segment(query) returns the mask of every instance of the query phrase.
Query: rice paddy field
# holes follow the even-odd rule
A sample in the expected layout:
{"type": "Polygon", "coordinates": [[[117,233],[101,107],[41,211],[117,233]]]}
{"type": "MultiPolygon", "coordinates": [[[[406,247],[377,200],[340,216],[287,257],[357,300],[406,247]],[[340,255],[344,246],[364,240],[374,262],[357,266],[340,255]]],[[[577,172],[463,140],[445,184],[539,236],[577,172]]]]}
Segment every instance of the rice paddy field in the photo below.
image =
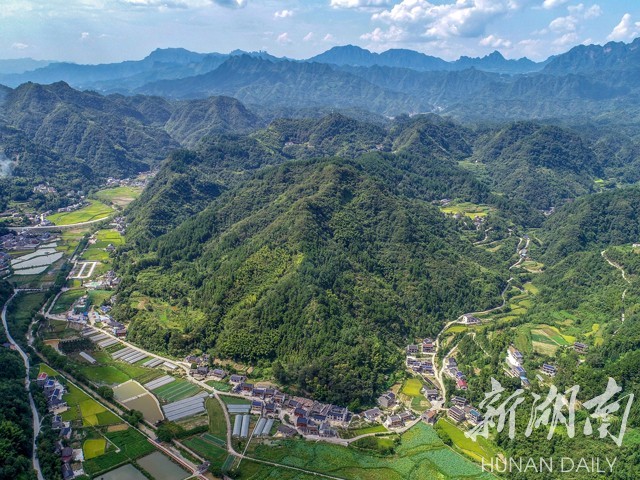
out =
{"type": "Polygon", "coordinates": [[[465,436],[463,431],[446,419],[439,419],[438,426],[443,429],[458,449],[480,463],[483,459],[488,463],[500,453],[488,440],[483,437],[477,437],[476,441],[465,436]]]}
{"type": "Polygon", "coordinates": [[[200,388],[184,379],[177,378],[174,382],[163,386],[157,389],[153,390],[153,393],[161,400],[167,403],[171,403],[182,399],[190,397],[201,391],[200,388]]]}
{"type": "Polygon", "coordinates": [[[109,411],[95,400],[74,385],[69,383],[67,386],[67,392],[63,397],[70,408],[62,414],[63,421],[74,421],[79,422],[84,426],[101,426],[121,423],[121,421],[116,415],[109,411]]]}
{"type": "Polygon", "coordinates": [[[72,212],[65,212],[57,213],[46,218],[56,225],[63,226],[103,219],[109,217],[113,212],[112,208],[97,200],[89,200],[89,205],[72,212]]]}
{"type": "Polygon", "coordinates": [[[84,261],[96,261],[105,262],[109,260],[109,253],[105,250],[110,244],[116,247],[124,243],[124,239],[120,233],[114,229],[104,229],[96,232],[96,242],[88,245],[86,249],[81,256],[80,259],[84,261]]]}
{"type": "Polygon", "coordinates": [[[121,186],[123,187],[108,188],[95,193],[96,198],[105,203],[112,203],[123,208],[137,198],[138,198],[142,191],[142,187],[137,187],[121,186]]]}
{"type": "Polygon", "coordinates": [[[89,439],[84,442],[83,447],[83,452],[85,460],[88,460],[99,456],[105,453],[106,447],[106,439],[89,439]]]}
{"type": "MultiPolygon", "coordinates": [[[[83,465],[85,472],[92,477],[105,473],[115,468],[154,452],[155,448],[145,436],[132,428],[128,428],[124,430],[112,431],[107,430],[104,434],[110,444],[104,454],[91,459],[86,460],[83,465]]],[[[101,478],[117,480],[125,479],[130,477],[117,475],[115,476],[105,475],[101,475],[101,478]]],[[[144,475],[140,474],[145,479],[144,475]]]]}
{"type": "Polygon", "coordinates": [[[454,215],[457,214],[463,215],[470,218],[481,217],[487,216],[493,209],[486,205],[481,205],[468,202],[456,202],[454,201],[445,206],[440,207],[440,211],[446,214],[454,215]]]}
{"type": "Polygon", "coordinates": [[[249,453],[256,458],[350,479],[367,480],[409,480],[461,478],[485,479],[493,478],[490,474],[482,472],[478,466],[460,454],[445,446],[431,426],[420,423],[401,436],[401,442],[394,455],[386,456],[372,455],[357,449],[322,443],[312,443],[293,439],[264,442],[252,444],[249,448],[249,453]]]}

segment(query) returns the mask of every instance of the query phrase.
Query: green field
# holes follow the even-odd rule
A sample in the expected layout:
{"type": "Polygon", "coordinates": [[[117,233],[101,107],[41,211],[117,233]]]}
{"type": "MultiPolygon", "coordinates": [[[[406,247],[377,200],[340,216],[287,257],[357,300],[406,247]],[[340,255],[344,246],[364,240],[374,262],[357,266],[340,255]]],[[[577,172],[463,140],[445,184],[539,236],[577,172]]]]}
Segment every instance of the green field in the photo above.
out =
{"type": "Polygon", "coordinates": [[[400,392],[411,397],[417,397],[422,396],[421,391],[423,384],[421,380],[417,378],[413,377],[414,378],[407,379],[404,384],[400,392]]]}
{"type": "Polygon", "coordinates": [[[106,445],[106,439],[89,439],[84,442],[83,447],[82,446],[85,460],[88,460],[99,456],[105,453],[106,445]]]}
{"type": "Polygon", "coordinates": [[[95,243],[90,243],[79,259],[86,261],[96,261],[105,262],[109,260],[109,254],[105,249],[111,244],[117,247],[118,246],[124,244],[124,239],[118,231],[113,229],[103,229],[96,232],[95,237],[96,235],[95,243]]]}
{"type": "Polygon", "coordinates": [[[378,424],[379,425],[374,425],[366,427],[359,428],[346,430],[341,432],[341,438],[346,438],[344,439],[353,438],[362,435],[366,434],[377,433],[384,433],[389,431],[382,425],[378,424]]]}
{"type": "Polygon", "coordinates": [[[142,191],[142,188],[138,187],[134,187],[122,186],[123,187],[108,188],[95,193],[95,197],[106,203],[112,203],[116,205],[124,207],[130,203],[138,197],[142,191]]]}
{"type": "Polygon", "coordinates": [[[57,299],[55,304],[51,310],[51,313],[57,315],[62,314],[68,311],[71,307],[74,302],[81,297],[86,293],[86,289],[77,289],[75,290],[69,290],[61,294],[57,299]]]}
{"type": "Polygon", "coordinates": [[[222,468],[228,456],[226,449],[218,445],[218,444],[201,436],[199,437],[192,437],[182,442],[184,445],[200,455],[207,460],[211,462],[210,470],[215,471],[222,468]]]}
{"type": "Polygon", "coordinates": [[[225,395],[220,395],[220,397],[226,405],[250,405],[251,401],[243,398],[227,396],[225,395]]]}
{"type": "Polygon", "coordinates": [[[19,344],[24,338],[34,315],[45,302],[44,293],[21,293],[8,305],[7,316],[7,320],[8,326],[12,335],[19,344]]]}
{"type": "Polygon", "coordinates": [[[482,472],[481,468],[444,445],[434,429],[422,423],[420,423],[401,436],[401,442],[393,455],[380,456],[371,454],[359,449],[327,444],[322,442],[312,443],[301,440],[290,439],[251,444],[249,450],[251,455],[260,459],[354,480],[418,480],[436,478],[494,478],[490,475],[482,472]]]}
{"type": "Polygon", "coordinates": [[[89,205],[72,212],[65,212],[57,213],[46,218],[56,225],[63,226],[103,219],[108,217],[113,213],[113,209],[107,205],[96,200],[89,200],[89,205]]]}
{"type": "Polygon", "coordinates": [[[83,466],[86,473],[92,476],[108,471],[118,466],[146,455],[156,450],[146,437],[134,429],[130,428],[126,430],[115,432],[106,432],[105,435],[114,446],[109,448],[105,454],[88,460],[84,462],[83,466]],[[120,451],[116,451],[119,447],[120,451]]]}
{"type": "Polygon", "coordinates": [[[493,209],[486,205],[480,205],[469,202],[452,202],[446,206],[440,207],[441,212],[452,215],[457,214],[464,215],[470,218],[481,217],[487,216],[493,209]]]}
{"type": "Polygon", "coordinates": [[[208,398],[205,404],[209,420],[209,433],[214,437],[221,441],[222,441],[223,447],[226,443],[227,427],[225,418],[223,408],[219,401],[215,398],[208,398]]]}
{"type": "Polygon", "coordinates": [[[81,368],[81,372],[86,376],[88,380],[96,384],[116,385],[128,381],[130,377],[115,367],[110,365],[100,365],[96,366],[86,366],[81,368]]]}
{"type": "Polygon", "coordinates": [[[67,392],[63,397],[70,408],[61,415],[64,421],[77,421],[81,422],[83,426],[95,426],[112,425],[122,422],[119,418],[73,384],[67,384],[67,392]]]}
{"type": "Polygon", "coordinates": [[[481,462],[484,457],[485,462],[489,462],[497,456],[499,452],[488,440],[483,437],[477,437],[476,441],[465,436],[463,431],[446,419],[439,419],[438,426],[444,430],[456,447],[476,461],[481,462]]]}
{"type": "Polygon", "coordinates": [[[200,388],[184,379],[177,378],[174,382],[170,383],[152,391],[159,399],[168,403],[174,402],[194,395],[200,391],[200,388]]]}

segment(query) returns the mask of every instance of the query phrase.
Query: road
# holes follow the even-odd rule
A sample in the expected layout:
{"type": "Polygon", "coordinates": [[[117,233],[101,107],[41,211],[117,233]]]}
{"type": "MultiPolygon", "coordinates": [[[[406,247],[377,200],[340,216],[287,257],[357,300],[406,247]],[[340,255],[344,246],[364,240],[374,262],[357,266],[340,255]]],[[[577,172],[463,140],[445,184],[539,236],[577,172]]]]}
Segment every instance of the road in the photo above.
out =
{"type": "Polygon", "coordinates": [[[28,392],[30,406],[32,411],[33,425],[32,454],[32,461],[33,467],[37,475],[38,480],[45,480],[41,472],[39,461],[37,455],[37,450],[36,446],[37,440],[40,430],[41,421],[30,391],[30,378],[29,380],[30,365],[29,358],[19,345],[15,341],[11,335],[8,326],[6,317],[8,305],[20,291],[16,290],[13,294],[7,301],[3,307],[1,315],[2,323],[8,340],[18,352],[22,358],[25,366],[26,375],[25,376],[25,387],[28,392]]]}
{"type": "Polygon", "coordinates": [[[67,230],[90,225],[105,221],[110,219],[113,214],[109,215],[109,216],[99,219],[83,222],[67,225],[36,226],[14,227],[8,227],[9,230],[18,232],[25,231],[46,231],[67,230]]]}
{"type": "MultiPolygon", "coordinates": [[[[613,267],[619,270],[623,279],[624,279],[626,283],[630,285],[631,281],[627,278],[626,273],[622,266],[616,263],[609,259],[606,255],[606,250],[601,251],[601,256],[613,267]]],[[[621,323],[625,323],[625,302],[626,294],[628,289],[625,289],[622,294],[622,304],[621,319],[621,323]]],[[[617,329],[615,333],[613,334],[617,333],[617,329]]]]}

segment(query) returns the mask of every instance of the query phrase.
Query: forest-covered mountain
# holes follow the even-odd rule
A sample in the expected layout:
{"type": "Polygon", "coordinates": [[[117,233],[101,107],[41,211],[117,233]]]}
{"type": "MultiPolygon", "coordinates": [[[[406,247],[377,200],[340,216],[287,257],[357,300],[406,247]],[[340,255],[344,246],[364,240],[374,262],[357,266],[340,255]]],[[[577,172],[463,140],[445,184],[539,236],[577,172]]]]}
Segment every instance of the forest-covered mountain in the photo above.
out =
{"type": "MultiPolygon", "coordinates": [[[[150,243],[141,241],[138,248],[122,255],[120,265],[125,285],[120,291],[124,298],[137,292],[184,306],[184,332],[160,326],[155,316],[127,309],[125,313],[133,317],[130,338],[151,348],[178,354],[194,348],[213,349],[219,356],[246,361],[279,361],[282,379],[330,401],[369,400],[386,382],[400,360],[395,349],[409,335],[434,334],[441,321],[479,302],[487,306],[498,299],[504,278],[491,266],[500,262],[490,256],[469,258],[471,243],[460,240],[454,222],[445,218],[422,195],[410,196],[405,192],[426,190],[425,180],[413,175],[404,186],[396,181],[397,170],[393,161],[382,154],[369,154],[354,161],[337,159],[297,161],[267,168],[215,198],[206,209],[150,243]]],[[[146,210],[143,199],[135,208],[146,210]]],[[[197,162],[189,168],[200,169],[197,162]]]]}
{"type": "Polygon", "coordinates": [[[336,47],[308,60],[299,61],[275,57],[263,52],[241,52],[201,54],[181,49],[157,50],[142,60],[103,65],[81,65],[57,63],[26,73],[0,76],[0,82],[14,87],[27,81],[46,83],[65,81],[74,87],[111,93],[156,95],[176,99],[200,99],[218,95],[235,97],[253,109],[298,112],[313,109],[358,109],[391,116],[407,113],[438,112],[466,120],[577,119],[581,117],[608,119],[613,115],[637,121],[640,111],[638,100],[640,62],[637,51],[640,39],[631,43],[611,42],[603,46],[581,46],[537,64],[524,59],[507,61],[498,51],[479,59],[466,57],[450,62],[408,50],[391,50],[378,54],[353,46],[336,47]]]}
{"type": "Polygon", "coordinates": [[[111,95],[105,96],[92,92],[77,91],[62,81],[51,85],[24,84],[17,88],[0,90],[0,150],[10,173],[9,177],[0,178],[0,209],[4,209],[8,198],[20,201],[37,200],[38,205],[62,201],[36,194],[32,191],[34,186],[45,182],[65,193],[70,190],[87,190],[94,186],[102,184],[107,177],[124,178],[154,167],[182,145],[193,145],[207,135],[232,131],[236,133],[249,132],[262,123],[261,119],[233,98],[216,97],[190,102],[172,102],[156,97],[111,95]]]}
{"type": "Polygon", "coordinates": [[[470,128],[436,116],[400,117],[385,128],[336,114],[320,119],[280,120],[247,135],[216,135],[203,140],[192,150],[182,150],[170,156],[141,197],[129,207],[128,244],[116,262],[124,279],[117,317],[132,319],[131,338],[152,349],[180,355],[197,348],[244,362],[276,362],[279,380],[331,401],[367,401],[387,383],[398,361],[395,349],[414,336],[433,335],[447,318],[498,304],[511,252],[482,250],[473,246],[477,229],[470,219],[444,217],[434,204],[445,198],[488,205],[492,212],[485,227],[504,234],[515,226],[543,226],[551,259],[555,247],[572,236],[544,221],[539,209],[558,206],[556,220],[583,202],[606,197],[609,193],[593,195],[596,177],[607,171],[608,165],[593,151],[593,142],[566,128],[523,122],[490,128],[470,128]],[[171,322],[159,323],[153,309],[138,309],[135,299],[141,295],[175,307],[171,322]],[[377,351],[373,362],[365,350],[377,351]],[[536,188],[546,193],[536,198],[536,188]]]}

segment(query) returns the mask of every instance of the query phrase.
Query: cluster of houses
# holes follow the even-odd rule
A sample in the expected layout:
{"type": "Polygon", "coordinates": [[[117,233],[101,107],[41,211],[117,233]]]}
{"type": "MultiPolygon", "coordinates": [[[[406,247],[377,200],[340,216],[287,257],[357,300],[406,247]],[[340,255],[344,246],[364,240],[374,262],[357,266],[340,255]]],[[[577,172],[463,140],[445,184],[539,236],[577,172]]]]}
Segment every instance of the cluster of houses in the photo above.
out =
{"type": "Polygon", "coordinates": [[[121,186],[141,187],[145,187],[147,183],[147,179],[151,177],[150,175],[143,178],[132,179],[128,178],[122,179],[118,179],[111,177],[107,178],[106,182],[106,186],[111,188],[121,186]]]}
{"type": "Polygon", "coordinates": [[[48,194],[54,194],[57,192],[55,188],[50,186],[47,184],[39,184],[33,188],[33,192],[35,193],[48,194]]]}
{"type": "Polygon", "coordinates": [[[126,234],[126,229],[128,225],[125,217],[121,216],[116,216],[113,220],[110,225],[112,227],[122,235],[126,234]]]}
{"type": "Polygon", "coordinates": [[[456,388],[460,390],[468,390],[467,379],[465,375],[459,368],[457,361],[454,357],[450,356],[445,359],[445,368],[444,370],[445,374],[456,382],[456,388]]]}
{"type": "Polygon", "coordinates": [[[64,386],[54,378],[49,378],[47,373],[43,372],[38,375],[36,383],[42,388],[46,399],[49,412],[56,414],[62,413],[68,409],[66,402],[62,399],[65,392],[64,386]]]}
{"type": "MultiPolygon", "coordinates": [[[[233,387],[232,392],[248,397],[251,401],[250,413],[253,414],[272,418],[280,414],[288,415],[291,423],[295,428],[295,432],[308,436],[333,437],[337,436],[337,427],[347,427],[352,419],[352,414],[347,408],[335,405],[323,403],[302,397],[290,397],[274,388],[254,385],[246,382],[246,376],[233,374],[228,378],[233,387]]],[[[281,436],[290,436],[292,432],[290,427],[279,432],[281,436]]]]}
{"type": "MultiPolygon", "coordinates": [[[[523,386],[527,387],[531,385],[527,377],[527,372],[523,367],[524,357],[521,352],[512,345],[510,345],[507,350],[506,362],[509,367],[509,373],[514,377],[520,379],[523,386]]],[[[557,367],[551,364],[543,363],[540,369],[540,372],[547,376],[554,377],[557,373],[557,367]]],[[[577,349],[582,347],[573,347],[577,349]]],[[[585,347],[587,346],[580,343],[585,347]]]]}
{"type": "Polygon", "coordinates": [[[407,345],[407,355],[416,355],[421,353],[424,354],[431,354],[435,353],[436,348],[435,343],[431,338],[426,338],[418,345],[407,345]]]}
{"type": "Polygon", "coordinates": [[[451,406],[447,411],[447,416],[456,423],[468,422],[473,425],[478,425],[484,420],[481,414],[466,398],[459,396],[453,396],[451,399],[451,406]]]}
{"type": "Polygon", "coordinates": [[[54,236],[48,232],[37,233],[28,231],[24,231],[20,232],[13,232],[0,236],[0,250],[6,251],[17,250],[21,251],[26,250],[34,250],[44,243],[48,243],[55,240],[54,236]]]}
{"type": "MultiPolygon", "coordinates": [[[[407,423],[412,421],[415,419],[415,415],[411,412],[407,410],[400,411],[402,407],[398,404],[395,392],[389,391],[382,394],[377,400],[378,405],[383,409],[389,411],[388,414],[382,423],[390,429],[404,427],[407,423]]],[[[379,422],[384,418],[384,413],[381,409],[376,407],[365,411],[361,414],[364,419],[370,422],[379,422]]]]}
{"type": "Polygon", "coordinates": [[[43,372],[37,376],[36,384],[42,388],[46,399],[49,412],[53,414],[51,421],[52,430],[57,431],[60,439],[56,444],[56,448],[55,453],[60,457],[62,464],[62,475],[65,480],[84,475],[81,462],[84,460],[81,448],[75,450],[63,443],[70,440],[73,432],[71,422],[62,420],[61,414],[68,409],[67,403],[62,399],[65,392],[64,386],[54,378],[50,378],[47,373],[43,372]]]}

